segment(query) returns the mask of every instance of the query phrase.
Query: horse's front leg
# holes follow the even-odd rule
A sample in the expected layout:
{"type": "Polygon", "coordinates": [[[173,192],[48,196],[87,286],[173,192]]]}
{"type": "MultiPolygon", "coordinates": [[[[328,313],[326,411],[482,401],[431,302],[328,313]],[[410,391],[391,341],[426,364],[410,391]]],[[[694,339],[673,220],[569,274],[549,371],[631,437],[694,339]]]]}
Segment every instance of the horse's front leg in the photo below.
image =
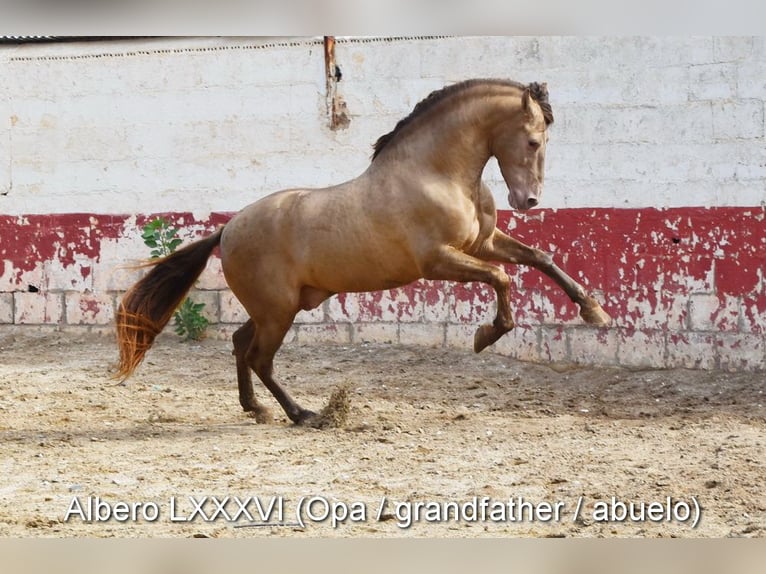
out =
{"type": "Polygon", "coordinates": [[[610,316],[604,311],[599,303],[585,292],[584,288],[567,274],[553,262],[551,255],[540,250],[526,245],[496,229],[477,254],[478,258],[530,266],[541,271],[551,278],[564,290],[571,300],[580,306],[580,316],[588,323],[599,326],[607,326],[611,321],[610,316]]]}
{"type": "Polygon", "coordinates": [[[444,280],[463,282],[471,282],[478,281],[491,285],[496,292],[497,300],[497,312],[494,323],[480,326],[476,332],[474,339],[474,352],[479,352],[496,341],[514,327],[510,305],[510,279],[503,269],[497,266],[486,262],[448,246],[444,246],[438,252],[433,254],[421,265],[425,279],[444,280]]]}

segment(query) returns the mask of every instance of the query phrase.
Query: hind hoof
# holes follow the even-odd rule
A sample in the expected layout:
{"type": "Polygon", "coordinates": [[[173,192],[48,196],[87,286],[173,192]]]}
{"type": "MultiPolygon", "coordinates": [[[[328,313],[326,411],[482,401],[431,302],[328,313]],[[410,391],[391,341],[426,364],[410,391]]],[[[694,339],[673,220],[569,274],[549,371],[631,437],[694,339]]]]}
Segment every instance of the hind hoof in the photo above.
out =
{"type": "Polygon", "coordinates": [[[290,417],[293,423],[297,426],[315,426],[319,418],[319,415],[313,411],[306,409],[301,409],[295,417],[290,417]]]}
{"type": "Polygon", "coordinates": [[[608,326],[611,322],[611,318],[602,308],[597,302],[593,306],[581,308],[580,315],[586,323],[598,326],[608,326]]]}
{"type": "Polygon", "coordinates": [[[273,415],[269,409],[260,405],[256,405],[256,406],[249,409],[247,413],[248,416],[255,419],[256,423],[261,424],[267,424],[273,422],[273,415]]]}

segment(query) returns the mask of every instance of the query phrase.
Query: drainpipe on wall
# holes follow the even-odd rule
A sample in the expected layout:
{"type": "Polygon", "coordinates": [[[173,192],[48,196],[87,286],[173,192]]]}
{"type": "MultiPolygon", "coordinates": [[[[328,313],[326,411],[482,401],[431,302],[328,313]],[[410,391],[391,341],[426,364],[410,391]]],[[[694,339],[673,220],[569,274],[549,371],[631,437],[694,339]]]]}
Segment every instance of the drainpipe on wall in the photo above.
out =
{"type": "Polygon", "coordinates": [[[342,73],[335,60],[335,36],[324,36],[324,50],[326,82],[326,91],[327,111],[330,122],[330,130],[346,129],[350,123],[346,103],[338,93],[338,84],[342,78],[342,73]]]}

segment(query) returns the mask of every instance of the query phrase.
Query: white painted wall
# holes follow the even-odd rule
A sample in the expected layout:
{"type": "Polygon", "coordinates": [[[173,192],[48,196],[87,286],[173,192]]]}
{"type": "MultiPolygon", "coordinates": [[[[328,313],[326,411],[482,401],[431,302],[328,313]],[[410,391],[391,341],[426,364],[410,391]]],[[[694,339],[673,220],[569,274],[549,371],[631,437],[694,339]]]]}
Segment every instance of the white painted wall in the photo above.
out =
{"type": "MultiPolygon", "coordinates": [[[[348,129],[332,132],[327,123],[322,39],[187,39],[0,47],[0,210],[7,214],[78,212],[119,213],[190,210],[201,216],[212,211],[234,211],[265,194],[286,187],[327,185],[354,177],[367,166],[371,144],[432,90],[469,77],[499,76],[525,81],[548,81],[556,121],[550,142],[544,205],[552,207],[754,206],[766,202],[766,147],[764,143],[764,102],[766,98],[766,49],[763,38],[551,38],[465,37],[433,39],[339,39],[336,57],[344,75],[338,91],[346,101],[352,121],[348,129]]],[[[501,207],[507,207],[503,185],[495,168],[486,172],[501,207]]]]}

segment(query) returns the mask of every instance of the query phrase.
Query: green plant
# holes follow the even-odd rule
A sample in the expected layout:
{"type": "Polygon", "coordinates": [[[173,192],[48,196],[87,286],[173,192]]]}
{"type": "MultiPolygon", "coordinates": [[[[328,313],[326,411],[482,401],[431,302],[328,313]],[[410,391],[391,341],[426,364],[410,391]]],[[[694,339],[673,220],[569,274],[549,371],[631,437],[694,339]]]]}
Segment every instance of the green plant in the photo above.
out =
{"type": "Polygon", "coordinates": [[[174,331],[185,340],[191,340],[198,341],[204,338],[206,329],[209,323],[206,317],[202,313],[205,303],[194,303],[188,296],[181,305],[174,315],[175,323],[174,331]]]}
{"type": "Polygon", "coordinates": [[[170,226],[169,222],[163,218],[156,218],[144,226],[142,230],[142,238],[144,242],[151,250],[150,254],[152,259],[168,256],[175,251],[182,241],[178,236],[178,229],[170,226]]]}
{"type": "MultiPolygon", "coordinates": [[[[164,218],[158,217],[149,222],[143,227],[141,236],[146,246],[151,249],[150,254],[152,259],[170,256],[181,245],[182,241],[178,236],[178,229],[174,227],[164,218]]],[[[205,303],[195,303],[187,296],[174,314],[175,326],[174,331],[186,341],[198,341],[204,338],[206,329],[209,323],[203,314],[205,303]]]]}

